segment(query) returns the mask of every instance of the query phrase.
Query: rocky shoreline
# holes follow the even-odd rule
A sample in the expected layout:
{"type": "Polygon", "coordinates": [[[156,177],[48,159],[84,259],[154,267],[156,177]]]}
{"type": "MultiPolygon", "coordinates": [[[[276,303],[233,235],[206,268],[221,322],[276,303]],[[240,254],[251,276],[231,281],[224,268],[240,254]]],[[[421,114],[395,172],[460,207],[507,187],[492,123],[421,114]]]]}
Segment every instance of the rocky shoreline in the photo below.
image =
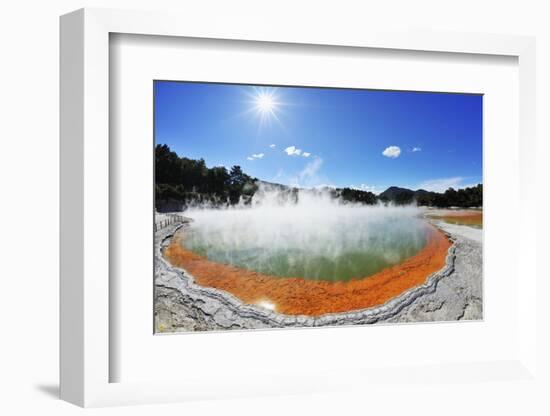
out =
{"type": "Polygon", "coordinates": [[[275,328],[332,326],[381,323],[388,322],[412,322],[470,320],[482,320],[481,263],[481,239],[472,238],[471,231],[461,232],[461,228],[439,221],[429,220],[446,233],[453,243],[448,252],[445,266],[427,279],[425,283],[409,290],[380,306],[348,312],[322,315],[318,317],[285,315],[256,306],[242,303],[239,299],[226,292],[196,284],[193,277],[183,270],[172,267],[163,256],[163,251],[179,228],[189,226],[185,222],[169,226],[155,233],[155,327],[157,333],[275,328]]]}
{"type": "Polygon", "coordinates": [[[483,320],[482,247],[482,230],[466,226],[460,226],[435,220],[429,220],[436,226],[448,234],[454,241],[455,252],[454,271],[446,279],[441,279],[435,292],[418,299],[386,322],[426,322],[472,320],[483,320]]]}

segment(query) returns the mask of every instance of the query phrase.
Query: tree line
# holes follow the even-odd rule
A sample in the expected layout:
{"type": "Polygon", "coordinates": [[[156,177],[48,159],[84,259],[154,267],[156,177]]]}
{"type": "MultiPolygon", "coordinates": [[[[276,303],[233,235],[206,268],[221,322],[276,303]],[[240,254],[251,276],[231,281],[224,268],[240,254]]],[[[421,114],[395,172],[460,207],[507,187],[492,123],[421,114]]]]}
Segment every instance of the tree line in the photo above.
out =
{"type": "MultiPolygon", "coordinates": [[[[258,189],[261,181],[244,173],[239,165],[232,166],[229,170],[222,166],[208,168],[203,159],[196,160],[179,156],[166,145],[158,144],[155,149],[155,202],[157,211],[180,211],[191,205],[225,206],[240,203],[248,204],[258,189]]],[[[431,192],[423,190],[414,191],[404,188],[391,187],[377,196],[371,192],[350,188],[327,188],[333,197],[341,199],[345,203],[357,203],[372,205],[380,203],[402,205],[414,203],[422,206],[441,207],[482,207],[482,184],[476,186],[457,190],[450,188],[443,193],[431,192]]],[[[285,190],[297,200],[299,192],[315,192],[319,190],[300,190],[277,184],[268,185],[285,190]]]]}
{"type": "Polygon", "coordinates": [[[441,207],[439,208],[452,207],[458,207],[462,208],[475,207],[481,207],[483,204],[483,185],[479,184],[475,186],[456,190],[451,187],[444,192],[440,193],[427,191],[422,189],[415,191],[406,188],[390,187],[379,195],[378,198],[381,202],[387,203],[391,202],[397,205],[404,205],[414,203],[420,206],[441,207]]]}
{"type": "Polygon", "coordinates": [[[448,189],[443,193],[427,192],[418,195],[416,200],[418,205],[426,206],[445,207],[459,207],[463,208],[474,207],[481,207],[483,204],[483,184],[478,184],[478,185],[471,187],[456,190],[452,187],[448,189]]]}
{"type": "Polygon", "coordinates": [[[196,160],[178,156],[166,144],[155,146],[155,193],[156,207],[158,211],[173,210],[179,210],[193,204],[210,204],[215,206],[225,204],[236,204],[240,201],[248,202],[257,190],[256,179],[244,173],[240,166],[235,165],[229,170],[222,166],[208,168],[203,159],[196,160]]]}

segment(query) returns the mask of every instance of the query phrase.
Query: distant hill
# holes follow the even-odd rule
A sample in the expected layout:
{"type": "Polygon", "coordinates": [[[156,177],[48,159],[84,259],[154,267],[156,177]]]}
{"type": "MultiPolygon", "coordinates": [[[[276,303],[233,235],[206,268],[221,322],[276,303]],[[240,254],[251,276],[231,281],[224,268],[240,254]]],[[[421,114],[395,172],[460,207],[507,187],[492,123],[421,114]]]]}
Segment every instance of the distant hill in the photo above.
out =
{"type": "Polygon", "coordinates": [[[395,202],[401,200],[412,200],[415,195],[415,191],[405,188],[394,186],[392,186],[387,189],[384,192],[380,193],[378,197],[382,200],[394,201],[395,202]]]}
{"type": "Polygon", "coordinates": [[[483,203],[482,198],[483,190],[482,183],[475,186],[457,190],[450,188],[443,193],[433,192],[420,189],[415,191],[410,189],[393,186],[390,187],[378,195],[378,199],[383,202],[391,202],[399,205],[413,203],[423,206],[450,207],[480,207],[483,203]]]}
{"type": "Polygon", "coordinates": [[[410,189],[395,186],[391,186],[383,192],[378,195],[378,198],[383,201],[389,201],[402,204],[410,203],[414,200],[422,199],[430,196],[434,192],[429,192],[423,189],[421,189],[414,191],[410,189]]]}

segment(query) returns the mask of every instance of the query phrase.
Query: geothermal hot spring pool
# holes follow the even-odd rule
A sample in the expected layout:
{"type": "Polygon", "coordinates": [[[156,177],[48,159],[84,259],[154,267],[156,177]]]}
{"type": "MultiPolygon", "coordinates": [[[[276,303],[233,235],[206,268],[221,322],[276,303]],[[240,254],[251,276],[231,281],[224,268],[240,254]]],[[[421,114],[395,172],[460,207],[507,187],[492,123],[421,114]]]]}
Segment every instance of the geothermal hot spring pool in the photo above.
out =
{"type": "Polygon", "coordinates": [[[318,316],[367,308],[379,305],[426,281],[428,276],[444,267],[448,250],[451,244],[447,237],[423,219],[422,211],[415,207],[397,207],[344,205],[328,198],[301,198],[299,204],[262,203],[247,207],[220,209],[190,209],[184,214],[194,220],[177,233],[165,250],[165,256],[173,265],[183,268],[200,285],[215,288],[229,293],[244,302],[285,314],[318,316]]]}
{"type": "Polygon", "coordinates": [[[298,277],[313,280],[346,281],[368,277],[388,267],[395,265],[416,254],[426,245],[429,226],[418,215],[419,211],[413,208],[333,206],[328,210],[313,206],[286,206],[249,208],[221,210],[197,210],[187,213],[194,220],[181,242],[185,248],[213,262],[234,266],[274,277],[298,277]]]}

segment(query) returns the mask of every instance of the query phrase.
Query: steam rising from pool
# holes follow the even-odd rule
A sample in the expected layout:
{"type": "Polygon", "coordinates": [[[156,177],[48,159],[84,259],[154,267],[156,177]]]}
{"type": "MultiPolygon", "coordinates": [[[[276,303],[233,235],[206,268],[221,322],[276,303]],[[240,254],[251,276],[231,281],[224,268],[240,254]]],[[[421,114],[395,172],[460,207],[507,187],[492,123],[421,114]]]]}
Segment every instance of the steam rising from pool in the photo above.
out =
{"type": "Polygon", "coordinates": [[[182,243],[186,248],[206,257],[212,261],[240,267],[274,276],[327,280],[347,280],[369,276],[389,266],[397,264],[420,251],[426,243],[428,229],[425,222],[419,218],[420,209],[416,207],[370,206],[343,203],[326,192],[300,192],[297,202],[279,192],[263,191],[256,194],[249,207],[241,205],[224,209],[202,208],[192,208],[184,214],[194,220],[186,231],[182,243]]]}

